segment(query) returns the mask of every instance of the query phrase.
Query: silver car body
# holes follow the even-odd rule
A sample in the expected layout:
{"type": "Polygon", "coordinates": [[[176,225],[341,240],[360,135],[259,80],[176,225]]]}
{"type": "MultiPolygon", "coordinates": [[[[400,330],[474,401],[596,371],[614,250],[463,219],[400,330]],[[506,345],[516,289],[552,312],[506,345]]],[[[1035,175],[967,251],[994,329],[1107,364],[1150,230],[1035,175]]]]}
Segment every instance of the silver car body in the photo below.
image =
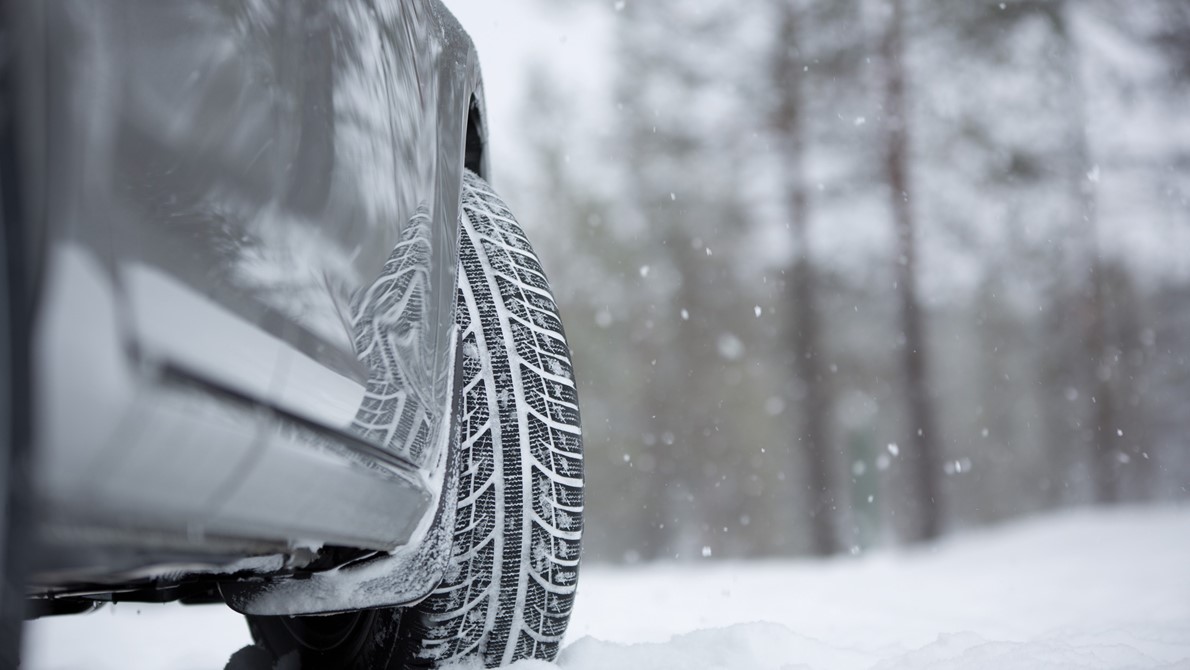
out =
{"type": "Polygon", "coordinates": [[[484,172],[481,82],[472,42],[437,0],[117,0],[46,0],[7,10],[17,43],[21,179],[37,292],[33,319],[34,489],[41,549],[33,573],[34,593],[77,594],[175,575],[258,573],[223,587],[233,606],[258,613],[301,613],[410,602],[432,588],[449,540],[452,424],[456,237],[463,166],[484,172]],[[376,551],[363,576],[341,566],[295,587],[287,577],[330,547],[376,551]]]}

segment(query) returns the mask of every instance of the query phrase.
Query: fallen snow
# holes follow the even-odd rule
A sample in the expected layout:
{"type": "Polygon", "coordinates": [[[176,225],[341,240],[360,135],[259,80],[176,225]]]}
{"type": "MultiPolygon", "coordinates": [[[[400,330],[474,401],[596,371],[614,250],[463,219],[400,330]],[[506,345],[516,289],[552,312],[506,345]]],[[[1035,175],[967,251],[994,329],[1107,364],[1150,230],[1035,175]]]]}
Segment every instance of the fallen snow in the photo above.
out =
{"type": "MultiPolygon", "coordinates": [[[[967,534],[926,548],[828,560],[740,563],[714,562],[584,570],[570,640],[557,663],[521,662],[514,670],[819,670],[901,670],[1190,669],[1190,508],[1126,508],[1075,512],[967,534]]],[[[39,670],[75,668],[220,668],[230,654],[250,641],[240,619],[222,607],[123,606],[90,615],[38,621],[29,626],[27,667],[39,670]]]]}

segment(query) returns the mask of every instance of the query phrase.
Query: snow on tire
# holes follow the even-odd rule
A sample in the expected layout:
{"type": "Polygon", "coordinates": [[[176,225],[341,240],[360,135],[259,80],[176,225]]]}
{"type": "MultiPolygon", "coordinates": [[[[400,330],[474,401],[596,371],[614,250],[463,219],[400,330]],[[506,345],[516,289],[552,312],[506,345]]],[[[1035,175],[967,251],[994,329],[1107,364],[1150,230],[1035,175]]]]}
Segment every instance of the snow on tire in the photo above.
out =
{"type": "Polygon", "coordinates": [[[523,659],[555,659],[570,616],[578,573],[583,507],[583,464],[576,384],[562,325],[544,273],[521,227],[483,179],[467,171],[463,188],[457,311],[462,361],[462,394],[459,495],[452,558],[446,577],[430,597],[404,616],[405,638],[412,641],[411,666],[427,666],[477,656],[490,668],[523,659]]]}

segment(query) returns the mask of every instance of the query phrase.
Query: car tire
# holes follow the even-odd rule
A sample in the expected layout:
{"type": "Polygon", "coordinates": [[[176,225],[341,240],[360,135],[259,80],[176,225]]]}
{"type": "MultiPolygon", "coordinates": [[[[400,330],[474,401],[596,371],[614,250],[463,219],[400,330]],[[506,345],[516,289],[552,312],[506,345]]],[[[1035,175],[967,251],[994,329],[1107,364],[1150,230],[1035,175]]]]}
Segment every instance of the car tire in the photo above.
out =
{"type": "Polygon", "coordinates": [[[406,619],[414,665],[431,667],[442,661],[480,656],[487,667],[506,665],[519,659],[555,659],[568,623],[577,581],[583,512],[582,447],[577,390],[562,324],[545,275],[524,233],[503,202],[481,178],[468,172],[464,180],[458,310],[463,375],[463,402],[459,494],[452,559],[444,582],[406,619]]]}
{"type": "Polygon", "coordinates": [[[524,659],[555,660],[572,610],[578,572],[583,510],[583,459],[577,388],[560,317],[544,273],[521,227],[489,185],[474,173],[464,173],[456,312],[461,391],[458,496],[452,552],[445,577],[429,596],[417,606],[311,617],[248,617],[253,636],[275,659],[300,660],[300,667],[375,668],[433,668],[464,660],[477,660],[492,668],[524,659]]]}

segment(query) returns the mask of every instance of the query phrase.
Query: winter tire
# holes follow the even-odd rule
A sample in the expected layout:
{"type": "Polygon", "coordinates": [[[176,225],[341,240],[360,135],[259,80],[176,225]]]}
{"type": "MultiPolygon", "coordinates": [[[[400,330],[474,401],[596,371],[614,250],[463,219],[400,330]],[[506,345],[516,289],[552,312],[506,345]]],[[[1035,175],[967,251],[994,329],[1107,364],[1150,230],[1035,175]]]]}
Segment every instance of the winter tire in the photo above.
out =
{"type": "Polygon", "coordinates": [[[579,409],[573,371],[562,325],[544,273],[523,231],[504,204],[481,178],[467,171],[464,178],[460,223],[458,293],[456,308],[461,369],[459,469],[459,488],[452,554],[446,576],[427,599],[412,608],[375,610],[322,617],[249,617],[255,639],[276,659],[298,657],[301,667],[373,668],[432,668],[465,659],[477,659],[490,668],[525,659],[552,660],[556,657],[570,617],[578,574],[583,504],[583,466],[579,409]]]}

